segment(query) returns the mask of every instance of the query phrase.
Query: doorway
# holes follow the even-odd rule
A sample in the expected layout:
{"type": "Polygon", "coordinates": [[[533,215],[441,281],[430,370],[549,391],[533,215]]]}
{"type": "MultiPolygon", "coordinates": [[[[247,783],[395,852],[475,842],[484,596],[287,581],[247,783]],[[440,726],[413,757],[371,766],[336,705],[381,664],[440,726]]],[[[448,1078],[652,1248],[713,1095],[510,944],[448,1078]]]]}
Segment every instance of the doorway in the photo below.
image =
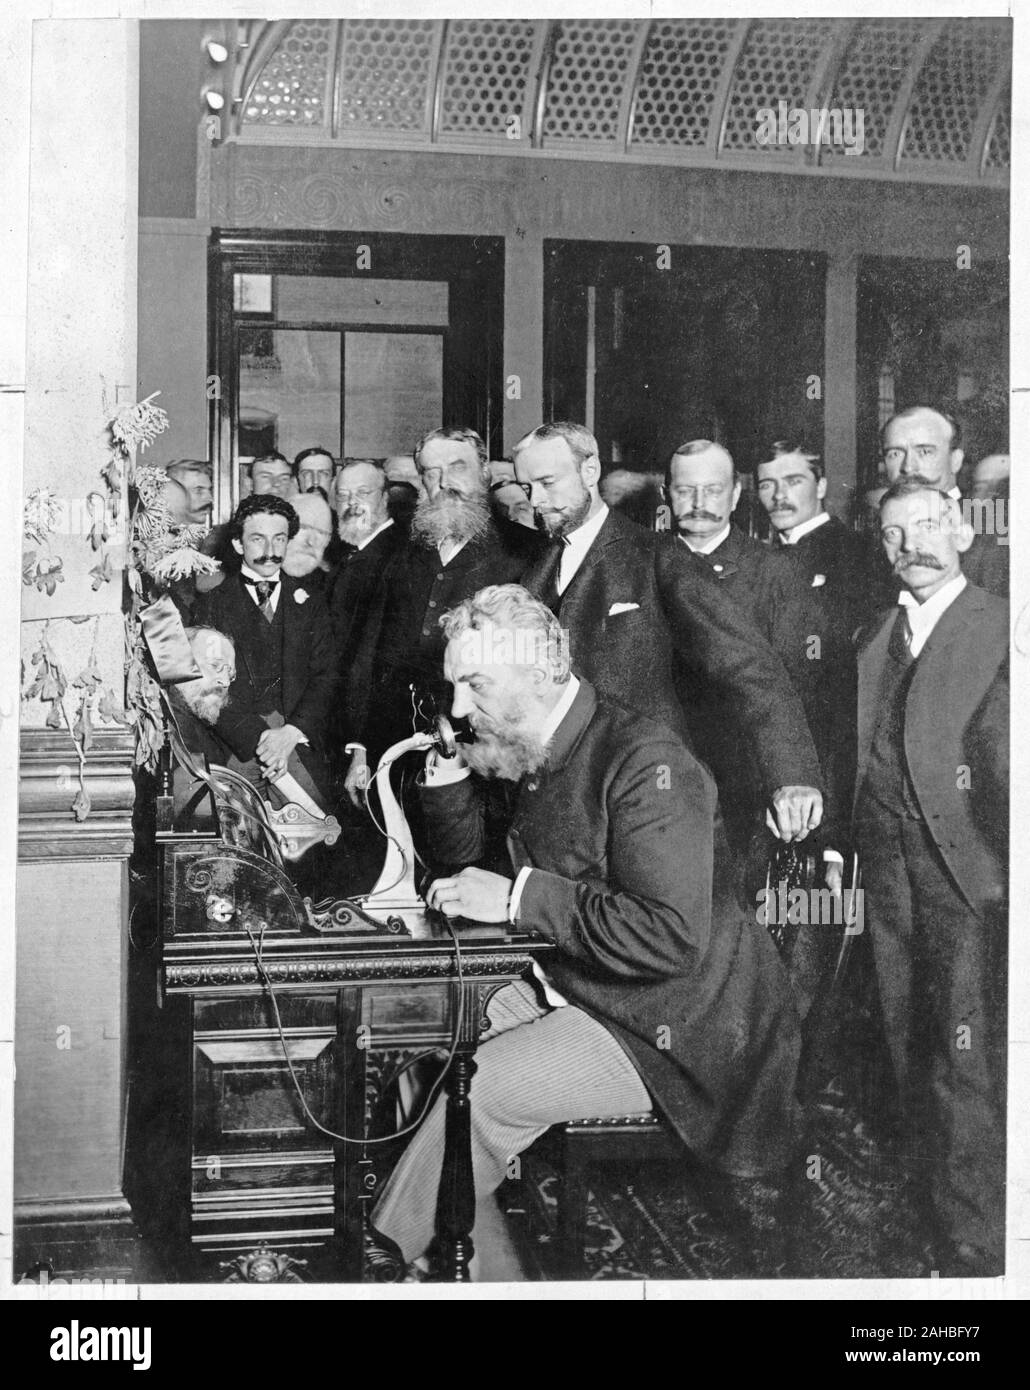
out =
{"type": "Polygon", "coordinates": [[[240,474],[256,456],[275,450],[292,460],[304,448],[323,448],[337,461],[407,455],[423,432],[441,426],[471,426],[483,436],[492,457],[501,457],[504,239],[352,233],[213,232],[210,248],[210,451],[215,464],[217,516],[228,517],[241,495],[240,474]]]}

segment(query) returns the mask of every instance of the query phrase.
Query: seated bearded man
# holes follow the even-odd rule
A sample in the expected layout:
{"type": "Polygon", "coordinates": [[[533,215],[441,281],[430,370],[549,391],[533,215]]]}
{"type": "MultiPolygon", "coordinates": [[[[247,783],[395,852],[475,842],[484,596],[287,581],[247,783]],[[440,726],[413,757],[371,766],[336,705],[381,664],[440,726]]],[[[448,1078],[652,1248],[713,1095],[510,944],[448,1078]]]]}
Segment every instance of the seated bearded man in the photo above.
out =
{"type": "MultiPolygon", "coordinates": [[[[473,1165],[478,1195],[498,1187],[513,1157],[556,1122],[661,1110],[697,1159],[727,1173],[754,1176],[786,1166],[794,1138],[798,1024],[785,973],[767,933],[738,904],[723,842],[715,838],[715,785],[671,729],[600,699],[591,685],[572,674],[564,633],[549,609],[516,584],[486,587],[444,616],[445,674],[453,689],[453,715],[467,716],[476,738],[449,764],[429,758],[422,795],[431,853],[444,870],[429,889],[428,904],[451,917],[517,925],[554,941],[545,977],[528,977],[495,993],[470,1095],[473,1165]]],[[[434,1235],[434,1200],[443,1156],[445,1101],[440,1097],[399,1161],[372,1216],[384,1249],[397,1245],[406,1263],[423,1256],[434,1235]]]]}
{"type": "MultiPolygon", "coordinates": [[[[197,678],[169,685],[167,691],[177,731],[187,752],[203,770],[209,764],[228,765],[232,758],[231,751],[214,729],[228,699],[229,689],[236,673],[234,644],[227,636],[210,627],[188,627],[185,631],[194,660],[201,673],[197,678]]],[[[214,823],[207,783],[200,782],[176,760],[173,778],[174,811],[177,825],[192,824],[193,828],[207,828],[214,823]]]]}

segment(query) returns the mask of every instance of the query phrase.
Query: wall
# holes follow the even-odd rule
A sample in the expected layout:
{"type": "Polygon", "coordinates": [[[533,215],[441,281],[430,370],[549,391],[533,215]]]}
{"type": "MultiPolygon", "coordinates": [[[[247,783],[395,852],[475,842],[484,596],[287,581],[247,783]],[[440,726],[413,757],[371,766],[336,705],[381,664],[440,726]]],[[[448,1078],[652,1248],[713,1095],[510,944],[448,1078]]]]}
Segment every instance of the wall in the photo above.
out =
{"type": "Polygon", "coordinates": [[[206,375],[207,363],[207,225],[189,218],[140,220],[139,243],[137,396],[142,399],[159,390],[159,403],[169,414],[169,428],[147,454],[148,460],[161,464],[180,458],[208,458],[206,375]]]}
{"type": "MultiPolygon", "coordinates": [[[[32,699],[21,705],[16,973],[15,1212],[26,1248],[40,1257],[40,1231],[128,1228],[129,1210],[121,1192],[128,853],[131,849],[132,737],[113,725],[99,733],[87,765],[93,811],[80,825],[70,811],[78,784],[76,751],[66,729],[44,729],[49,706],[32,699]]],[[[132,21],[37,21],[8,48],[31,72],[30,122],[22,121],[22,157],[5,166],[5,199],[27,216],[26,294],[15,308],[25,346],[23,430],[11,463],[15,481],[21,468],[26,492],[45,487],[70,502],[104,486],[100,474],[109,457],[107,423],[120,405],[135,401],[139,27],[132,21]]],[[[94,655],[103,685],[121,695],[125,685],[121,571],[95,588],[90,573],[98,558],[83,534],[54,534],[53,552],[64,560],[65,579],[52,596],[22,588],[22,655],[26,672],[43,630],[72,681],[94,655]]],[[[65,1241],[59,1263],[75,1259],[65,1241]]]]}

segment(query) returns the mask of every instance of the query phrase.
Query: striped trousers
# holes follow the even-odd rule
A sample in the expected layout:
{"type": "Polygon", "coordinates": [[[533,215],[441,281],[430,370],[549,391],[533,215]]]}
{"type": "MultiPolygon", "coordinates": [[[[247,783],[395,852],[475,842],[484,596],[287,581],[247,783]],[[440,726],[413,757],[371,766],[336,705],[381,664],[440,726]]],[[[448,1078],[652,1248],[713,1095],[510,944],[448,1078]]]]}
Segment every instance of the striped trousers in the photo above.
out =
{"type": "MultiPolygon", "coordinates": [[[[523,980],[503,988],[491,1000],[488,1011],[491,1026],[476,1054],[477,1070],[470,1089],[471,1137],[474,1181],[478,1198],[496,1190],[507,1174],[511,1160],[553,1124],[574,1119],[646,1113],[652,1109],[651,1098],[632,1061],[616,1039],[600,1023],[572,1005],[552,1009],[541,1002],[533,982],[523,980]]],[[[373,1227],[397,1243],[408,1263],[425,1252],[435,1233],[436,1198],[444,1151],[446,1097],[441,1095],[412,1139],[384,1189],[373,1214],[373,1227]]]]}

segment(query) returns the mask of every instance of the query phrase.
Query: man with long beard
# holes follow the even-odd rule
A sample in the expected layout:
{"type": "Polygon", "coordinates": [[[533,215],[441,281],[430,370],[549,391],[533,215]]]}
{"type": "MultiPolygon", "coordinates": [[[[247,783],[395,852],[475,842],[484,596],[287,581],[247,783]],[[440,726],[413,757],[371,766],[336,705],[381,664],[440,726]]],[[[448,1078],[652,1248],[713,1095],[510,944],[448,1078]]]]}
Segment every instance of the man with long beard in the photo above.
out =
{"type": "Polygon", "coordinates": [[[414,458],[425,493],[418,503],[410,525],[410,538],[383,569],[373,607],[356,656],[346,717],[350,738],[357,746],[344,783],[353,804],[358,805],[371,768],[389,746],[411,733],[415,712],[430,716],[445,704],[446,684],[442,678],[443,643],[438,621],[442,613],[489,584],[516,581],[541,548],[541,539],[528,529],[492,517],[489,502],[489,473],[485,443],[474,430],[457,428],[431,430],[415,445],[414,458]]]}
{"type": "MultiPolygon", "coordinates": [[[[429,889],[428,904],[450,917],[515,925],[544,935],[557,946],[544,975],[505,986],[489,1000],[489,1030],[477,1053],[470,1112],[474,1182],[480,1198],[497,1189],[514,1157],[555,1122],[640,1113],[659,1107],[697,1160],[725,1172],[753,1176],[783,1169],[791,1155],[796,1119],[793,1089],[798,1053],[797,1021],[785,974],[768,934],[736,904],[723,838],[715,829],[715,784],[671,729],[605,701],[570,669],[565,635],[550,611],[518,585],[487,587],[445,616],[445,667],[456,716],[467,716],[476,738],[450,765],[428,764],[422,796],[432,860],[445,868],[429,889]],[[503,807],[492,837],[487,792],[503,807]]],[[[437,1101],[389,1179],[372,1219],[383,1248],[399,1247],[405,1263],[422,1257],[433,1239],[436,1190],[443,1160],[445,1101],[437,1101]]]]}

